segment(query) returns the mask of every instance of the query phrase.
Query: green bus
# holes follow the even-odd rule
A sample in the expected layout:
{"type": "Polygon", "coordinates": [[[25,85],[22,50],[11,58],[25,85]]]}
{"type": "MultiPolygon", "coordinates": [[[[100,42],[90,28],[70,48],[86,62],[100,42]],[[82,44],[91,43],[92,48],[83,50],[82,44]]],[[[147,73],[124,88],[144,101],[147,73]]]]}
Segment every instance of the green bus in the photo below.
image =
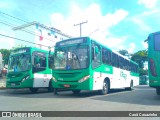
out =
{"type": "Polygon", "coordinates": [[[47,51],[32,47],[24,47],[22,48],[18,48],[12,51],[9,58],[8,68],[8,72],[6,78],[6,88],[13,88],[17,89],[24,88],[29,88],[34,94],[40,88],[48,88],[48,91],[52,91],[52,79],[51,81],[52,75],[52,71],[49,67],[49,52],[47,51]]]}
{"type": "Polygon", "coordinates": [[[100,92],[100,94],[106,94],[112,89],[127,88],[125,89],[131,90],[133,86],[138,85],[139,83],[138,64],[130,60],[118,53],[113,51],[107,47],[103,45],[100,44],[94,40],[93,40],[88,37],[81,37],[77,38],[73,38],[62,41],[56,43],[54,53],[54,62],[52,74],[52,80],[53,80],[52,84],[55,89],[53,93],[57,94],[58,89],[62,89],[71,90],[74,94],[78,94],[81,90],[96,90],[100,92]]]}
{"type": "Polygon", "coordinates": [[[139,79],[139,85],[149,85],[149,79],[148,75],[142,75],[144,76],[140,76],[139,79]]]}
{"type": "Polygon", "coordinates": [[[160,32],[154,32],[156,33],[151,33],[148,37],[146,41],[148,42],[148,63],[149,79],[149,86],[157,89],[156,90],[157,95],[160,95],[160,63],[159,65],[160,61],[160,32]]]}

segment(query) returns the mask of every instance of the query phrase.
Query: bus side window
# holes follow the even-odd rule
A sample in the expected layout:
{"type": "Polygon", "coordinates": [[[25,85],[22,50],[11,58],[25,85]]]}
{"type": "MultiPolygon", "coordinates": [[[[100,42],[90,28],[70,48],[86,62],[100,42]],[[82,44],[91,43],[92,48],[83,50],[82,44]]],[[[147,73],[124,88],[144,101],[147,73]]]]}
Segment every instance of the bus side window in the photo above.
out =
{"type": "Polygon", "coordinates": [[[46,64],[46,54],[45,53],[37,52],[33,52],[33,56],[32,54],[33,60],[32,59],[33,69],[33,73],[41,71],[44,71],[45,70],[47,65],[46,64]]]}
{"type": "Polygon", "coordinates": [[[116,55],[113,51],[112,54],[112,66],[117,67],[118,69],[119,65],[119,60],[118,55],[116,55]]]}
{"type": "Polygon", "coordinates": [[[96,45],[92,47],[92,67],[94,68],[98,67],[101,63],[101,50],[100,46],[96,45]]]}
{"type": "Polygon", "coordinates": [[[102,49],[102,62],[105,64],[111,65],[111,51],[107,50],[109,49],[103,48],[102,49]]]}

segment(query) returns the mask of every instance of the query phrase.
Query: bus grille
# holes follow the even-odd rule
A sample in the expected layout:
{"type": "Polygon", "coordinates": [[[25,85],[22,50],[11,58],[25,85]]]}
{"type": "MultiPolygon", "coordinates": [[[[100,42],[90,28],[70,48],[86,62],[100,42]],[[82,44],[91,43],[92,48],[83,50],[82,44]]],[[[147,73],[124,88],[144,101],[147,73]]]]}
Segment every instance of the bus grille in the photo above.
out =
{"type": "Polygon", "coordinates": [[[58,77],[67,78],[73,78],[81,74],[81,72],[76,72],[78,73],[61,73],[57,74],[60,76],[58,77]]]}

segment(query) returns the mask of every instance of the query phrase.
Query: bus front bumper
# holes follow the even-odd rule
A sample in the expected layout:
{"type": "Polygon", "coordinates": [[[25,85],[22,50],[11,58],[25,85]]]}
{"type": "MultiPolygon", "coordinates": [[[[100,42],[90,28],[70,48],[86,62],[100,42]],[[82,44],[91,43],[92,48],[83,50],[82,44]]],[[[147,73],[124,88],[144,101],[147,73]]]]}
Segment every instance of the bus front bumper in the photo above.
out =
{"type": "Polygon", "coordinates": [[[150,87],[157,88],[158,87],[159,89],[160,85],[160,80],[149,80],[149,85],[150,87]]]}
{"type": "Polygon", "coordinates": [[[81,82],[83,83],[75,82],[58,82],[52,81],[52,86],[55,88],[62,89],[75,90],[91,90],[91,87],[89,81],[81,82]]]}

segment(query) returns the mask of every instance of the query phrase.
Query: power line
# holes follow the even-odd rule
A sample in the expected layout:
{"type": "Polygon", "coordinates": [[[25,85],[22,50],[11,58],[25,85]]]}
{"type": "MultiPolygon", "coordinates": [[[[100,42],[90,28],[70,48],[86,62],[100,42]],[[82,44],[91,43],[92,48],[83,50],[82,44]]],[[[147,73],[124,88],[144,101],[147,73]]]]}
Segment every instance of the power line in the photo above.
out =
{"type": "MultiPolygon", "coordinates": [[[[11,27],[17,27],[15,25],[8,23],[6,22],[8,21],[0,21],[0,23],[11,27]]],[[[38,36],[39,37],[41,36],[37,34],[36,35],[33,31],[27,30],[22,30],[21,28],[21,31],[27,32],[27,33],[38,36]]],[[[50,41],[54,42],[56,41],[53,41],[51,37],[51,39],[44,37],[43,38],[50,41]]]]}
{"type": "Polygon", "coordinates": [[[10,15],[6,13],[0,11],[0,13],[13,18],[24,22],[26,23],[30,23],[21,19],[10,15]]]}
{"type": "Polygon", "coordinates": [[[14,39],[25,42],[38,45],[50,48],[50,46],[42,45],[43,44],[38,44],[33,42],[29,42],[29,41],[18,38],[12,37],[7,35],[1,34],[0,33],[1,36],[14,39]]]}
{"type": "MultiPolygon", "coordinates": [[[[6,13],[0,11],[0,13],[13,18],[24,22],[26,23],[30,23],[21,19],[10,15],[6,13]]],[[[41,36],[37,34],[33,31],[27,30],[22,30],[21,28],[21,32],[22,31],[29,33],[33,35],[35,35],[39,37],[41,37],[41,36]]],[[[0,23],[13,27],[13,26],[16,27],[17,25],[10,24],[10,22],[8,25],[6,21],[2,22],[0,22],[0,23]]],[[[50,41],[51,41],[55,43],[56,42],[52,39],[54,38],[48,38],[44,37],[42,38],[50,41]]]]}
{"type": "MultiPolygon", "coordinates": [[[[26,41],[28,40],[24,40],[17,38],[13,37],[2,34],[0,34],[1,36],[14,39],[17,40],[29,43],[38,45],[50,48],[50,46],[43,45],[32,42],[26,41]]],[[[0,11],[0,14],[2,14],[6,16],[9,16],[10,17],[18,20],[26,23],[30,23],[26,21],[21,19],[8,14],[0,11]]],[[[15,27],[18,25],[13,25],[13,24],[6,22],[8,21],[2,21],[1,19],[0,23],[11,27],[15,27]]],[[[22,31],[35,35],[40,37],[40,36],[36,34],[32,31],[26,30],[22,30],[22,31]]],[[[55,42],[53,40],[45,38],[46,37],[42,37],[44,38],[53,42],[55,42]]],[[[17,20],[16,22],[18,23],[17,20]]]]}

